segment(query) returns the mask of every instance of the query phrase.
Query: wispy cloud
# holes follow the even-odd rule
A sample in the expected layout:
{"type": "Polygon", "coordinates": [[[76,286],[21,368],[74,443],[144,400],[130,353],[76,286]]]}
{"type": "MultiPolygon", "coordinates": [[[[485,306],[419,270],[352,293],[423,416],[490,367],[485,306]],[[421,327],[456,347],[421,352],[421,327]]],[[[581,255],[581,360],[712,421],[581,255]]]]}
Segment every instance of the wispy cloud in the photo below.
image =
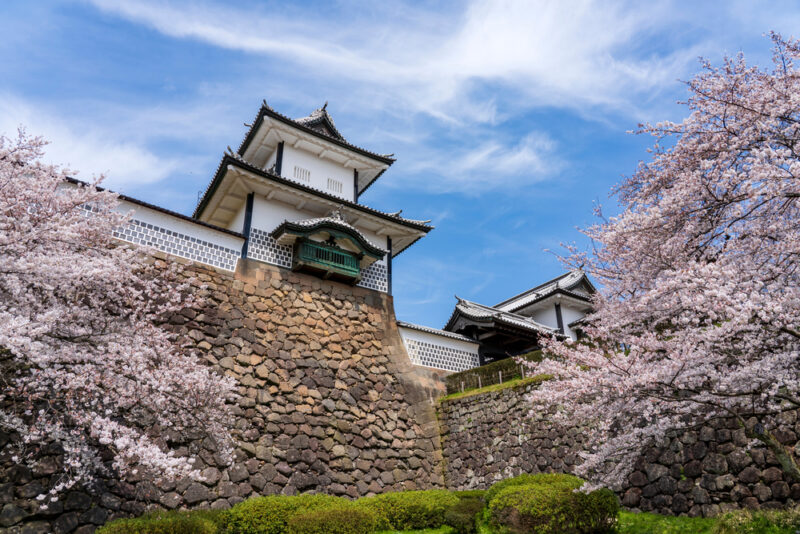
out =
{"type": "MultiPolygon", "coordinates": [[[[52,139],[51,158],[75,165],[87,173],[108,172],[112,183],[133,185],[161,182],[178,167],[177,159],[154,148],[161,139],[195,141],[227,139],[215,149],[222,150],[236,135],[221,136],[220,127],[237,126],[227,102],[246,94],[297,102],[319,98],[319,85],[336,104],[349,103],[359,135],[371,139],[376,113],[395,119],[390,132],[384,135],[388,149],[405,148],[406,168],[412,172],[402,185],[433,191],[473,194],[501,187],[507,190],[553,178],[564,168],[566,158],[545,131],[548,125],[529,124],[522,137],[497,132],[532,109],[566,108],[597,121],[624,115],[625,127],[647,115],[643,109],[673,101],[658,96],[676,91],[676,79],[693,70],[695,57],[707,47],[713,29],[703,16],[690,15],[669,2],[655,5],[624,1],[541,2],[473,0],[464,5],[362,4],[359,9],[337,6],[322,9],[304,6],[260,3],[245,6],[204,0],[84,0],[103,13],[140,25],[173,39],[199,42],[217,48],[241,53],[243,61],[255,65],[269,57],[270,75],[255,67],[234,82],[209,79],[198,86],[194,106],[152,103],[128,114],[125,136],[102,125],[112,111],[93,103],[91,113],[78,119],[30,102],[6,102],[1,125],[7,131],[21,121],[52,139]],[[653,44],[671,38],[677,27],[692,28],[699,37],[672,41],[668,47],[653,44]]],[[[187,152],[183,150],[181,168],[187,168],[187,152]]]]}
{"type": "MultiPolygon", "coordinates": [[[[691,45],[645,54],[630,44],[660,35],[673,17],[669,8],[633,2],[603,3],[585,0],[570,3],[474,0],[454,13],[399,2],[339,13],[335,7],[322,14],[311,8],[260,5],[244,7],[207,1],[87,0],[101,11],[149,28],[173,39],[197,41],[215,47],[270,58],[271,69],[285,69],[303,99],[305,88],[325,84],[326,96],[359,111],[358,123],[369,129],[376,113],[395,117],[389,146],[413,155],[413,162],[404,167],[412,172],[402,185],[428,191],[476,194],[501,187],[508,190],[553,178],[564,166],[564,158],[551,138],[533,124],[524,137],[496,136],[498,128],[533,109],[568,108],[583,116],[603,120],[608,112],[628,117],[626,127],[643,117],[642,107],[658,93],[675,89],[677,79],[699,52],[691,45]],[[443,151],[448,139],[457,147],[443,151]],[[439,138],[431,144],[429,136],[433,130],[439,138]]],[[[242,83],[254,84],[258,74],[242,83]]]]}
{"type": "Polygon", "coordinates": [[[653,35],[657,26],[670,18],[670,8],[630,3],[609,4],[585,0],[566,4],[559,2],[510,2],[474,1],[459,14],[446,16],[415,6],[402,6],[416,16],[396,23],[397,4],[387,7],[392,13],[373,12],[369,20],[352,20],[342,28],[312,11],[287,17],[281,12],[238,8],[209,3],[92,0],[93,4],[104,11],[147,26],[172,38],[197,40],[226,49],[271,56],[303,64],[329,76],[370,83],[370,90],[378,86],[416,111],[446,120],[491,122],[497,119],[497,103],[481,89],[486,84],[498,84],[506,92],[515,96],[513,106],[532,107],[553,105],[567,107],[605,106],[634,111],[632,97],[657,90],[674,81],[686,63],[696,56],[694,48],[680,48],[666,55],[637,55],[629,44],[653,35]]]}
{"type": "Polygon", "coordinates": [[[0,96],[0,133],[13,137],[18,126],[24,126],[30,135],[41,135],[50,142],[45,154],[48,162],[68,167],[85,180],[103,174],[107,176],[106,185],[115,188],[155,183],[175,172],[181,165],[177,158],[167,158],[159,156],[141,144],[134,142],[97,125],[62,118],[52,110],[39,107],[15,96],[5,94],[0,96]]]}
{"type": "Polygon", "coordinates": [[[532,132],[520,140],[506,145],[497,140],[480,141],[475,147],[467,143],[463,147],[458,147],[450,151],[432,151],[423,155],[418,162],[407,166],[413,175],[402,184],[398,183],[397,187],[406,187],[411,180],[419,188],[437,192],[454,191],[469,194],[477,194],[500,186],[512,190],[519,187],[549,179],[559,172],[565,165],[558,156],[556,143],[542,132],[532,132]]]}

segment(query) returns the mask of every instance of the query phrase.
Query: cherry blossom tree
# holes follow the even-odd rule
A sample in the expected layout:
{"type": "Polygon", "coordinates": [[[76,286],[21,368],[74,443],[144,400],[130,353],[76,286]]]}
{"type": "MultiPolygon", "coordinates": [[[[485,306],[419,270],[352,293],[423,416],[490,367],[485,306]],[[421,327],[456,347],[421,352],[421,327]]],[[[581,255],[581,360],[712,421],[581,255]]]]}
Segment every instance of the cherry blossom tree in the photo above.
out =
{"type": "Polygon", "coordinates": [[[689,82],[688,116],[684,121],[642,125],[639,132],[656,137],[651,160],[640,164],[635,173],[615,189],[622,213],[606,220],[598,209],[599,222],[583,231],[595,244],[589,252],[570,247],[565,262],[572,267],[582,267],[596,277],[602,287],[586,325],[589,342],[571,344],[548,339],[546,349],[554,356],[538,365],[537,371],[556,375],[530,397],[540,411],[543,405],[555,409],[557,425],[585,424],[588,442],[594,446],[579,471],[597,485],[621,488],[644,446],[660,444],[670,429],[683,429],[719,418],[734,418],[754,443],[760,442],[773,452],[790,478],[800,479],[792,435],[778,432],[782,413],[800,408],[800,70],[800,43],[774,35],[773,68],[766,70],[746,65],[743,55],[726,59],[720,67],[704,62],[701,73],[689,82]]]}
{"type": "Polygon", "coordinates": [[[171,265],[114,241],[112,232],[129,221],[120,211],[117,196],[94,185],[70,181],[65,170],[41,162],[45,141],[20,131],[17,139],[0,138],[0,429],[14,436],[14,461],[33,463],[42,447],[54,442],[64,450],[63,472],[49,490],[51,499],[77,483],[89,483],[100,474],[124,475],[143,468],[159,477],[198,476],[189,459],[173,455],[161,437],[148,435],[148,430],[207,432],[229,451],[226,401],[234,386],[177,345],[168,332],[159,326],[169,315],[194,304],[189,284],[200,285],[171,265]]]}

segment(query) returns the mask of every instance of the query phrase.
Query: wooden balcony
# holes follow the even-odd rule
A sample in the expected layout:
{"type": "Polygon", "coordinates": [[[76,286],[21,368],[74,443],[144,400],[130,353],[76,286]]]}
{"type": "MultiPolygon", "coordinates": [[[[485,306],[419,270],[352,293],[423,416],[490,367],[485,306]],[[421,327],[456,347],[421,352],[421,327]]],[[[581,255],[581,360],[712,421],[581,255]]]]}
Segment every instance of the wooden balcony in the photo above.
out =
{"type": "Polygon", "coordinates": [[[293,258],[293,270],[313,273],[326,278],[336,279],[352,284],[358,283],[361,278],[360,260],[355,254],[337,247],[306,239],[302,239],[295,242],[293,258]]]}

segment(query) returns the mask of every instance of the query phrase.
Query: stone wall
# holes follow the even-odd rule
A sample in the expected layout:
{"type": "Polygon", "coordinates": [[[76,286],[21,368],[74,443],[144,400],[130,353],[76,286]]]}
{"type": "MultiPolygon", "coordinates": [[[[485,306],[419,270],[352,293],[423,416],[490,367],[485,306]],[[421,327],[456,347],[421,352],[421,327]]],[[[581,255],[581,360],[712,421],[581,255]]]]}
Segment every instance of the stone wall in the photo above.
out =
{"type": "MultiPolygon", "coordinates": [[[[720,422],[670,437],[662,446],[644,451],[620,496],[624,505],[629,508],[666,514],[711,515],[739,507],[766,508],[779,507],[800,500],[800,485],[785,478],[773,454],[761,447],[745,448],[748,442],[742,429],[734,421],[720,422]]],[[[584,447],[580,434],[575,428],[563,436],[550,428],[545,414],[531,414],[532,405],[523,398],[531,386],[523,386],[442,402],[439,411],[445,467],[445,483],[452,489],[488,488],[494,481],[520,474],[552,471],[571,472],[580,459],[577,452],[584,447]]],[[[788,445],[796,443],[800,428],[796,413],[786,414],[776,436],[788,445]]]]}
{"type": "Polygon", "coordinates": [[[545,416],[530,416],[530,404],[523,399],[530,386],[510,388],[441,402],[438,411],[443,452],[445,460],[445,481],[447,486],[453,489],[486,489],[497,481],[523,473],[554,472],[570,472],[579,459],[576,451],[581,450],[582,440],[577,430],[563,436],[547,426],[545,416]]]}
{"type": "Polygon", "coordinates": [[[164,436],[180,453],[195,456],[207,482],[179,481],[158,486],[147,480],[110,480],[100,483],[94,492],[74,491],[44,512],[34,499],[49,486],[59,466],[58,448],[50,447],[34,470],[11,463],[13,436],[0,435],[0,532],[92,532],[96,526],[116,517],[142,513],[148,506],[225,508],[254,495],[316,491],[354,497],[393,490],[438,487],[443,484],[438,429],[432,401],[442,385],[436,374],[410,365],[397,329],[391,297],[378,292],[327,281],[251,261],[240,261],[236,275],[199,266],[189,267],[206,287],[204,307],[171,318],[171,326],[185,343],[200,349],[208,363],[239,380],[242,397],[235,409],[234,436],[238,444],[235,463],[227,467],[215,453],[214,444],[197,436],[164,436]]]}
{"type": "MultiPolygon", "coordinates": [[[[59,448],[46,446],[33,470],[13,463],[15,437],[0,433],[0,533],[89,533],[109,519],[141,513],[149,508],[226,508],[250,496],[281,493],[322,492],[353,497],[388,491],[446,486],[455,489],[488,488],[494,481],[519,474],[546,471],[571,472],[580,460],[578,452],[585,446],[577,429],[563,435],[548,426],[546,414],[533,414],[523,396],[530,385],[440,402],[437,417],[432,399],[443,393],[442,373],[411,365],[397,329],[390,295],[322,280],[253,261],[241,261],[235,274],[194,265],[189,268],[203,285],[204,307],[174,316],[169,323],[183,343],[198,348],[210,365],[238,379],[242,396],[235,410],[233,434],[238,446],[234,465],[226,465],[216,454],[215,445],[199,436],[163,435],[182,454],[195,456],[206,482],[183,480],[157,485],[146,479],[104,480],[91,490],[73,491],[44,511],[34,498],[51,486],[59,471],[59,448]]],[[[621,496],[626,507],[662,513],[712,515],[732,507],[777,507],[800,499],[800,485],[786,480],[772,454],[758,447],[746,451],[744,432],[733,424],[721,423],[677,436],[642,455],[621,496]]],[[[796,413],[787,414],[777,435],[786,444],[795,444],[800,428],[796,413]]]]}

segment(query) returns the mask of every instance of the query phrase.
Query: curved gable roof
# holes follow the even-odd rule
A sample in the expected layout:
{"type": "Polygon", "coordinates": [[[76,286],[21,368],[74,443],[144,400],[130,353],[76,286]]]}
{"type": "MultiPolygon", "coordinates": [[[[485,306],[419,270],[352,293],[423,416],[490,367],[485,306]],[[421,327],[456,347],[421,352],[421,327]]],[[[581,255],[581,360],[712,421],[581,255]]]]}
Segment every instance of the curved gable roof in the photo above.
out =
{"type": "Polygon", "coordinates": [[[298,123],[304,125],[329,137],[339,140],[343,142],[347,142],[335,126],[333,119],[326,110],[327,102],[322,106],[324,107],[314,110],[309,116],[293,120],[298,123]]]}
{"type": "Polygon", "coordinates": [[[270,233],[271,237],[278,239],[283,235],[289,233],[308,235],[320,230],[333,229],[347,235],[367,253],[377,259],[382,258],[387,252],[387,251],[371,243],[359,230],[347,223],[337,218],[331,217],[324,217],[311,219],[295,221],[290,221],[286,220],[270,233]]]}
{"type": "Polygon", "coordinates": [[[590,295],[596,292],[596,289],[587,276],[581,269],[574,269],[535,287],[499,303],[494,306],[496,309],[508,312],[514,312],[526,306],[548,297],[554,294],[559,293],[583,300],[589,301],[590,297],[574,290],[583,285],[586,286],[590,295]]]}
{"type": "Polygon", "coordinates": [[[259,128],[265,117],[268,117],[301,130],[305,132],[353,151],[361,155],[387,165],[393,164],[396,160],[389,155],[379,154],[351,144],[344,139],[336,128],[331,117],[324,108],[317,109],[309,116],[298,119],[293,119],[277,112],[264,101],[254,120],[249,126],[244,138],[237,151],[240,156],[244,154],[259,128]],[[319,127],[325,125],[331,133],[326,133],[319,127]]]}
{"type": "Polygon", "coordinates": [[[547,334],[557,334],[556,329],[550,327],[537,322],[530,318],[513,313],[486,306],[456,297],[458,302],[450,318],[444,328],[444,330],[449,330],[454,327],[459,316],[463,316],[473,321],[488,323],[494,322],[504,324],[532,332],[547,334]]]}

